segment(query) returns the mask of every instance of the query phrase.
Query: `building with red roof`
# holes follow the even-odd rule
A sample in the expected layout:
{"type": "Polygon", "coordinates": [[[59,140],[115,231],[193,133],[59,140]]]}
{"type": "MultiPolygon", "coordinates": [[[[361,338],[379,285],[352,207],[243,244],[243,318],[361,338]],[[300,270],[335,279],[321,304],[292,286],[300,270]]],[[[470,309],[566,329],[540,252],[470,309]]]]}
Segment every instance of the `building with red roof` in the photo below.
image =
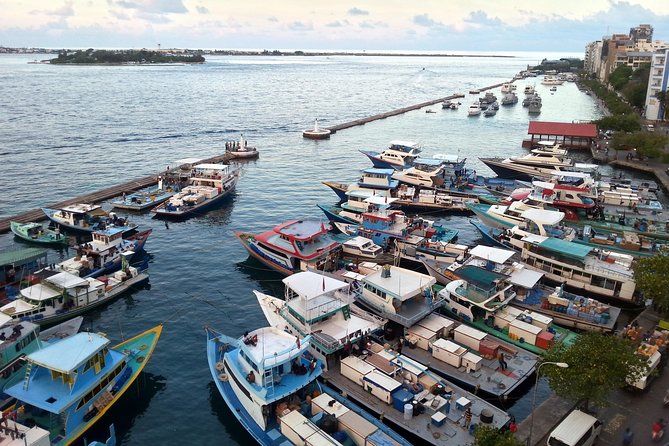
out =
{"type": "Polygon", "coordinates": [[[558,143],[567,148],[581,148],[588,149],[597,142],[598,134],[598,129],[596,124],[588,123],[568,123],[558,122],[530,121],[528,130],[528,134],[531,136],[530,140],[523,141],[523,147],[532,147],[539,141],[549,141],[558,143]]]}

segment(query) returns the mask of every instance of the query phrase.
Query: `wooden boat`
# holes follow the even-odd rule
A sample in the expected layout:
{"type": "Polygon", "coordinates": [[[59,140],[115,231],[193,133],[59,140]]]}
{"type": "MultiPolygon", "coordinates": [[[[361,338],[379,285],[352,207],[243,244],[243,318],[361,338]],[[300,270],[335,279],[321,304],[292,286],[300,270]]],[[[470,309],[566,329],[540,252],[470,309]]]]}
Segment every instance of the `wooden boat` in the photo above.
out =
{"type": "Polygon", "coordinates": [[[232,338],[207,327],[207,357],[211,374],[221,395],[237,419],[261,446],[271,446],[282,444],[299,444],[340,446],[344,444],[367,444],[371,445],[392,444],[406,446],[411,444],[385,426],[378,420],[366,414],[345,398],[339,396],[317,381],[323,370],[323,362],[309,353],[311,336],[306,336],[301,340],[277,328],[265,327],[251,332],[240,338],[232,338]]]}
{"type": "Polygon", "coordinates": [[[127,195],[124,193],[121,199],[113,201],[111,203],[113,207],[127,210],[138,211],[146,210],[158,205],[171,198],[176,192],[171,186],[164,188],[159,179],[159,184],[157,188],[145,191],[141,191],[127,195]]]}
{"type": "Polygon", "coordinates": [[[239,141],[229,141],[225,143],[226,152],[230,157],[232,159],[254,159],[259,157],[259,153],[256,147],[248,147],[248,141],[244,139],[243,134],[242,134],[239,141]]]}
{"type": "Polygon", "coordinates": [[[77,317],[45,330],[40,330],[40,325],[27,321],[17,322],[9,316],[0,314],[0,359],[0,402],[4,408],[9,398],[2,391],[8,383],[22,379],[25,372],[25,356],[36,351],[45,346],[59,341],[77,333],[83,321],[83,317],[77,317]]]}
{"type": "Polygon", "coordinates": [[[82,278],[67,272],[57,272],[45,271],[36,274],[40,281],[35,284],[20,290],[16,299],[0,308],[0,312],[18,321],[23,320],[31,321],[40,325],[47,325],[72,318],[113,300],[121,294],[148,280],[148,274],[131,266],[124,260],[122,269],[110,276],[95,278],[82,278]]]}
{"type": "Polygon", "coordinates": [[[329,234],[330,226],[318,220],[291,220],[259,234],[255,234],[236,231],[235,235],[253,257],[269,267],[281,273],[288,275],[309,269],[323,270],[328,269],[333,269],[340,255],[341,244],[333,240],[329,234]]]}
{"type": "Polygon", "coordinates": [[[48,218],[60,227],[71,231],[89,233],[98,230],[106,229],[111,226],[121,228],[125,232],[135,230],[137,225],[132,224],[125,218],[119,217],[114,213],[105,211],[100,205],[79,203],[64,207],[60,209],[42,208],[42,210],[48,218]]]}
{"type": "Polygon", "coordinates": [[[581,295],[570,293],[564,290],[564,286],[550,287],[540,283],[544,274],[539,271],[529,270],[516,261],[515,251],[486,246],[478,245],[453,263],[449,263],[427,259],[422,259],[427,271],[441,284],[445,285],[458,278],[457,269],[465,265],[476,266],[500,273],[508,276],[516,295],[510,305],[523,310],[528,310],[551,317],[555,323],[565,327],[591,331],[610,332],[614,330],[621,309],[581,295]]]}
{"type": "Polygon", "coordinates": [[[471,222],[482,233],[485,243],[520,252],[520,259],[528,268],[545,273],[547,280],[557,284],[565,282],[566,286],[579,292],[586,291],[607,298],[616,299],[621,301],[639,303],[634,291],[636,286],[632,266],[634,258],[630,255],[595,248],[555,238],[532,234],[517,227],[505,230],[490,228],[478,222],[471,222]]]}
{"type": "Polygon", "coordinates": [[[95,277],[114,272],[120,268],[124,254],[128,254],[128,260],[132,261],[135,255],[143,250],[146,242],[151,233],[152,229],[137,233],[127,238],[123,238],[124,229],[112,227],[104,230],[94,231],[92,235],[92,241],[80,245],[76,248],[77,252],[75,256],[58,263],[47,266],[46,270],[54,272],[65,271],[82,278],[95,277]]]}
{"type": "Polygon", "coordinates": [[[232,169],[230,165],[216,164],[198,164],[193,167],[193,171],[189,180],[189,184],[167,201],[151,210],[157,217],[181,219],[203,211],[220,202],[227,197],[234,191],[239,178],[239,169],[232,169]]]}
{"type": "Polygon", "coordinates": [[[94,333],[80,333],[28,355],[26,359],[28,366],[23,380],[5,389],[6,393],[17,400],[17,408],[6,422],[6,428],[19,433],[32,441],[34,446],[46,444],[62,446],[71,444],[79,438],[109,410],[129,388],[146,365],[152,354],[162,330],[160,325],[113,347],[109,347],[110,341],[102,335],[94,333]]]}
{"type": "Polygon", "coordinates": [[[435,445],[447,444],[446,439],[464,444],[472,433],[458,426],[464,407],[457,408],[457,401],[472,405],[472,409],[477,415],[481,413],[483,422],[488,424],[496,417],[497,428],[508,420],[508,416],[477,397],[431,373],[425,366],[413,359],[369,341],[368,334],[378,331],[385,321],[350,305],[351,295],[356,293],[355,287],[325,275],[310,273],[299,273],[284,279],[286,301],[255,291],[264,314],[273,327],[285,330],[310,344],[310,352],[324,365],[328,382],[367,409],[377,415],[383,412],[386,419],[409,435],[435,445]],[[405,404],[412,400],[417,401],[409,417],[405,404]],[[433,432],[450,434],[432,436],[433,432]]]}
{"type": "Polygon", "coordinates": [[[576,340],[576,334],[564,328],[556,326],[549,317],[533,312],[520,310],[509,305],[516,296],[513,283],[509,280],[509,276],[472,265],[465,265],[454,271],[460,279],[452,281],[439,291],[438,295],[445,308],[459,319],[479,330],[490,334],[536,354],[542,354],[555,342],[571,344],[576,340]]]}
{"type": "Polygon", "coordinates": [[[8,251],[0,253],[0,302],[5,302],[7,297],[14,297],[18,292],[18,286],[22,280],[28,278],[30,274],[39,269],[43,268],[47,263],[47,250],[41,248],[31,247],[18,250],[8,251]]]}
{"type": "Polygon", "coordinates": [[[14,234],[22,239],[31,242],[59,246],[66,246],[69,242],[68,238],[57,229],[56,230],[52,230],[39,223],[32,222],[26,223],[21,223],[12,221],[10,224],[10,229],[14,234]]]}

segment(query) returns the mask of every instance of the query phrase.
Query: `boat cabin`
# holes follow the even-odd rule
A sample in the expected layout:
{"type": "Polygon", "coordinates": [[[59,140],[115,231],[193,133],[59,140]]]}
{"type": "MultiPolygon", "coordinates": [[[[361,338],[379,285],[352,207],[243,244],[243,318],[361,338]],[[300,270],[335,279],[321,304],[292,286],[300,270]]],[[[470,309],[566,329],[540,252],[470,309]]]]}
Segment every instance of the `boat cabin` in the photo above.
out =
{"type": "Polygon", "coordinates": [[[443,302],[434,295],[432,286],[436,283],[436,279],[430,276],[395,266],[386,265],[380,269],[362,278],[362,292],[359,297],[363,304],[381,316],[395,321],[406,327],[411,326],[431,312],[443,302]]]}
{"type": "Polygon", "coordinates": [[[395,171],[394,169],[372,168],[364,169],[362,175],[358,183],[361,186],[369,188],[394,189],[399,185],[398,181],[392,179],[392,176],[395,171]]]}

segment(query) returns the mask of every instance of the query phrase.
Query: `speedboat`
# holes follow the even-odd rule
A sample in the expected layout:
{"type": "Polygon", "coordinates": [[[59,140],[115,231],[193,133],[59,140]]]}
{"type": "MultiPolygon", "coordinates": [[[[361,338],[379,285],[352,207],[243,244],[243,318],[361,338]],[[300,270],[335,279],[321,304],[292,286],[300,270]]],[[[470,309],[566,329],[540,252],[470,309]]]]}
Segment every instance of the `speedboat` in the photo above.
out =
{"type": "Polygon", "coordinates": [[[248,251],[250,255],[269,267],[281,273],[289,275],[299,271],[305,271],[310,268],[318,270],[330,269],[334,267],[341,251],[341,245],[329,236],[330,225],[317,220],[291,220],[262,233],[258,234],[236,231],[235,235],[248,251]]]}
{"type": "Polygon", "coordinates": [[[239,178],[239,169],[233,169],[230,165],[220,164],[197,164],[193,168],[189,184],[167,201],[151,210],[157,217],[174,218],[183,218],[205,210],[229,196],[234,191],[239,178]]]}
{"type": "Polygon", "coordinates": [[[289,444],[341,446],[345,444],[392,444],[408,446],[408,442],[374,418],[364,412],[357,406],[319,382],[317,378],[322,375],[325,364],[310,353],[312,336],[297,337],[277,328],[265,327],[247,333],[239,338],[229,337],[210,328],[206,328],[207,338],[207,355],[210,371],[219,392],[239,422],[260,445],[267,446],[289,444]]]}
{"type": "Polygon", "coordinates": [[[468,116],[479,116],[481,113],[481,108],[479,103],[478,102],[474,102],[469,106],[468,111],[468,116]]]}
{"type": "Polygon", "coordinates": [[[418,156],[422,149],[418,143],[407,141],[391,141],[390,146],[382,151],[367,151],[361,150],[362,153],[369,157],[375,167],[382,169],[394,169],[401,170],[413,164],[413,160],[418,156]]]}
{"type": "Polygon", "coordinates": [[[32,445],[46,445],[63,446],[71,444],[78,439],[106,413],[132,385],[149,360],[162,331],[162,324],[113,347],[107,338],[98,333],[80,333],[48,346],[26,356],[27,366],[24,379],[4,389],[6,393],[17,400],[10,417],[2,421],[5,429],[18,434],[19,438],[30,439],[32,445]]]}

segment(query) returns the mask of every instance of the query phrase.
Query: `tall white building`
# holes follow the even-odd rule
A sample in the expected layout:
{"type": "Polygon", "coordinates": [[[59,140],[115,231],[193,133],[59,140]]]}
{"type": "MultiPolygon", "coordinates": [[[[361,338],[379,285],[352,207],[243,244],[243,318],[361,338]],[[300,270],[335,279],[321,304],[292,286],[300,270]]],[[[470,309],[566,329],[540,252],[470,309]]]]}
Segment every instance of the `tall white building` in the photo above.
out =
{"type": "Polygon", "coordinates": [[[669,49],[664,49],[653,54],[645,106],[645,117],[649,120],[658,120],[662,119],[662,106],[656,96],[659,91],[668,91],[669,77],[669,49]]]}

